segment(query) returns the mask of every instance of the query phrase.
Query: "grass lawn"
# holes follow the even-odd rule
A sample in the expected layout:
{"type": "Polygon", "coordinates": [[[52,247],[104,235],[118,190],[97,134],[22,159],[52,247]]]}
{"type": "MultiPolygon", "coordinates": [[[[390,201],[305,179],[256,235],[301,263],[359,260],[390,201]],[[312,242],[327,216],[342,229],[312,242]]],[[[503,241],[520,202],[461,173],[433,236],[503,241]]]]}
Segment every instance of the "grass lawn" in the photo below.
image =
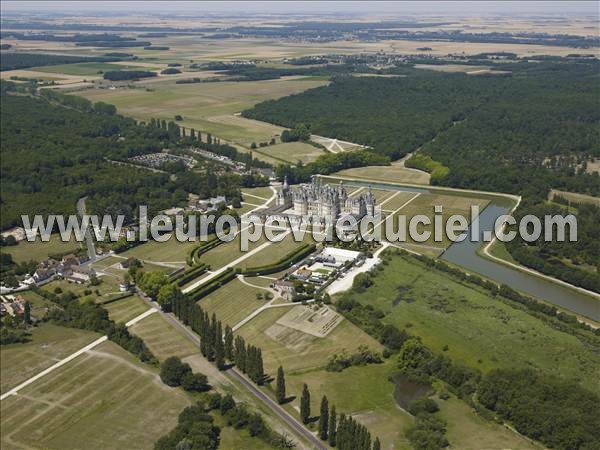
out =
{"type": "Polygon", "coordinates": [[[262,266],[274,263],[283,258],[291,252],[296,250],[302,246],[305,242],[296,242],[294,239],[292,234],[289,234],[279,242],[275,242],[258,252],[251,257],[241,262],[238,267],[246,268],[262,266]]]}
{"type": "Polygon", "coordinates": [[[31,316],[37,319],[40,319],[45,317],[49,309],[56,306],[54,303],[46,299],[40,295],[32,291],[28,290],[19,292],[19,294],[27,300],[31,305],[31,316]]]}
{"type": "Polygon", "coordinates": [[[287,373],[305,373],[325,366],[332,356],[345,350],[351,353],[361,345],[366,345],[373,349],[380,350],[380,344],[347,320],[343,320],[324,338],[320,338],[286,327],[276,325],[276,327],[286,328],[285,332],[280,334],[277,340],[271,337],[273,328],[269,329],[278,319],[290,310],[286,307],[266,309],[237,331],[250,343],[256,345],[262,349],[265,368],[266,372],[275,375],[277,369],[281,364],[285,369],[287,373]]]}
{"type": "Polygon", "coordinates": [[[31,242],[25,240],[21,241],[16,246],[2,247],[2,253],[10,253],[15,262],[23,262],[33,260],[38,262],[46,259],[49,255],[73,252],[79,249],[80,244],[74,240],[67,242],[60,241],[60,234],[52,234],[48,242],[42,242],[38,237],[38,240],[31,242]]]}
{"type": "Polygon", "coordinates": [[[223,322],[223,327],[227,324],[232,327],[242,320],[252,312],[265,304],[268,300],[257,300],[256,294],[264,294],[268,291],[243,284],[240,280],[235,279],[198,301],[200,305],[211,317],[214,312],[218,319],[223,322]]]}
{"type": "Polygon", "coordinates": [[[312,145],[301,142],[288,142],[255,149],[255,152],[260,153],[264,153],[274,158],[286,161],[290,163],[295,164],[299,161],[305,164],[313,161],[326,152],[312,145]]]}
{"type": "Polygon", "coordinates": [[[118,284],[119,280],[113,277],[105,276],[99,278],[100,284],[96,286],[92,286],[89,284],[81,284],[75,283],[62,279],[56,279],[45,285],[40,289],[54,293],[57,288],[63,292],[61,293],[71,292],[79,296],[81,302],[89,300],[97,302],[103,302],[118,295],[122,294],[119,290],[118,284]],[[86,296],[85,291],[91,291],[91,293],[86,296]],[[99,296],[96,293],[98,290],[99,296]]]}
{"type": "Polygon", "coordinates": [[[118,323],[125,323],[146,311],[149,309],[148,305],[140,298],[136,295],[131,296],[102,306],[108,311],[110,319],[118,323]]]}
{"type": "Polygon", "coordinates": [[[185,264],[186,258],[193,248],[201,244],[201,241],[181,242],[177,240],[173,233],[172,238],[165,242],[149,241],[143,244],[139,245],[118,255],[128,258],[129,257],[134,257],[143,261],[166,262],[178,263],[185,264]]]}
{"type": "Polygon", "coordinates": [[[182,390],[169,388],[160,381],[155,369],[142,363],[112,342],[106,342],[87,353],[77,358],[24,389],[17,395],[6,399],[1,403],[2,423],[2,448],[43,448],[47,449],[90,448],[116,449],[131,448],[151,448],[157,439],[172,429],[176,424],[178,415],[184,407],[190,404],[189,398],[182,390]]]}
{"type": "Polygon", "coordinates": [[[406,329],[410,334],[420,336],[425,344],[436,352],[442,352],[444,347],[448,345],[447,355],[456,361],[485,372],[496,367],[531,367],[567,379],[575,381],[596,392],[600,390],[597,381],[600,375],[600,356],[585,346],[573,335],[558,331],[524,311],[513,307],[489,295],[487,291],[474,286],[461,284],[448,274],[426,267],[415,259],[410,257],[394,256],[383,271],[378,271],[373,286],[363,293],[350,293],[353,297],[380,309],[386,314],[385,321],[406,329]]]}
{"type": "Polygon", "coordinates": [[[114,256],[109,256],[91,264],[94,269],[97,270],[101,270],[109,267],[124,261],[124,259],[114,256]]]}
{"type": "Polygon", "coordinates": [[[34,328],[30,342],[17,344],[1,345],[0,350],[0,365],[1,375],[0,379],[1,393],[5,392],[64,358],[97,339],[101,335],[91,332],[77,329],[58,326],[48,323],[34,328]]]}
{"type": "Polygon", "coordinates": [[[244,202],[245,201],[252,203],[260,204],[269,199],[273,194],[273,192],[269,186],[264,186],[266,187],[245,188],[242,189],[242,194],[251,194],[244,198],[244,202]],[[261,202],[258,198],[254,196],[260,197],[264,200],[261,202]]]}
{"type": "Polygon", "coordinates": [[[492,245],[489,250],[492,255],[496,257],[512,263],[517,265],[518,263],[507,250],[503,242],[497,240],[492,245]]]}
{"type": "MultiPolygon", "coordinates": [[[[205,253],[200,256],[199,261],[210,265],[212,270],[218,269],[248,253],[248,252],[241,250],[241,236],[239,233],[232,241],[223,243],[205,253]]],[[[250,251],[266,242],[267,241],[263,233],[257,242],[248,242],[248,251],[250,251]]],[[[247,262],[249,263],[253,260],[252,256],[247,262]]]]}
{"type": "Polygon", "coordinates": [[[79,94],[93,101],[103,101],[116,105],[120,113],[143,120],[154,118],[170,120],[177,114],[183,117],[180,125],[212,134],[226,140],[249,147],[252,142],[265,142],[280,134],[282,128],[233,115],[264,100],[274,99],[326,84],[326,80],[294,78],[286,79],[240,82],[231,82],[188,84],[177,84],[170,82],[153,84],[150,91],[140,89],[122,90],[87,90],[79,94]]]}
{"type": "Polygon", "coordinates": [[[198,352],[199,350],[195,345],[178,330],[159,314],[155,313],[145,318],[131,327],[130,331],[144,340],[145,343],[152,353],[161,361],[171,356],[176,356],[182,358],[198,352]]]}
{"type": "Polygon", "coordinates": [[[335,173],[335,175],[357,178],[358,179],[389,182],[429,185],[430,175],[424,172],[407,169],[398,163],[394,163],[389,166],[371,166],[348,169],[335,173]]]}
{"type": "MultiPolygon", "coordinates": [[[[406,227],[407,231],[406,242],[443,248],[447,247],[452,243],[446,234],[445,229],[445,225],[452,214],[464,217],[469,224],[471,221],[471,214],[470,209],[472,205],[479,207],[480,213],[489,202],[487,199],[471,197],[462,197],[450,195],[434,194],[421,194],[395,214],[395,217],[403,214],[406,218],[406,227]],[[419,225],[418,230],[421,232],[430,231],[431,235],[425,242],[417,242],[409,237],[409,224],[412,218],[417,215],[423,215],[428,217],[431,223],[430,225],[419,225]],[[435,217],[434,209],[437,205],[442,206],[442,213],[441,213],[443,228],[442,237],[441,241],[436,241],[433,232],[434,215],[435,217]]],[[[383,207],[388,210],[395,206],[396,197],[383,207]]],[[[460,236],[460,231],[455,233],[460,236]]],[[[403,205],[399,204],[396,209],[403,205]]]]}

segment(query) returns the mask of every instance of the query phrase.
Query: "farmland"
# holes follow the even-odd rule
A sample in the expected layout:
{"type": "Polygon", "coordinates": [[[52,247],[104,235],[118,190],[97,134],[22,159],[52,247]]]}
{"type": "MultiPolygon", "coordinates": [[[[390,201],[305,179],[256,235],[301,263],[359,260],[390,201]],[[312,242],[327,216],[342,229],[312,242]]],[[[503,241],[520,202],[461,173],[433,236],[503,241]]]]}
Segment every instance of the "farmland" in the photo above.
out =
{"type": "Polygon", "coordinates": [[[419,184],[429,184],[430,176],[424,172],[411,169],[405,168],[403,164],[397,162],[387,166],[370,166],[343,170],[336,173],[336,175],[355,178],[357,179],[398,183],[419,184]]]}
{"type": "Polygon", "coordinates": [[[1,402],[2,424],[2,448],[35,447],[53,449],[76,448],[150,448],[158,438],[175,426],[179,412],[191,402],[182,391],[169,388],[160,381],[156,372],[140,362],[114,343],[106,342],[49,374],[43,379],[23,389],[18,395],[7,398],[1,402]]]}
{"type": "Polygon", "coordinates": [[[171,356],[176,356],[182,358],[198,352],[198,350],[189,339],[185,337],[159,314],[153,314],[132,326],[131,332],[143,339],[145,343],[153,354],[161,361],[171,356]]]}
{"type": "Polygon", "coordinates": [[[54,364],[57,360],[65,357],[99,337],[96,333],[49,324],[45,324],[34,329],[31,337],[31,341],[26,343],[4,345],[0,348],[1,374],[1,392],[3,393],[41,371],[54,364]]]}
{"type": "Polygon", "coordinates": [[[148,310],[148,306],[136,295],[132,295],[132,296],[105,304],[103,307],[108,311],[110,319],[117,323],[125,323],[148,310]]]}
{"type": "Polygon", "coordinates": [[[155,118],[170,120],[177,114],[183,117],[180,125],[210,133],[223,139],[249,148],[252,142],[268,141],[280,133],[282,128],[260,122],[245,119],[234,114],[259,102],[296,93],[325,84],[324,80],[294,78],[274,80],[245,82],[232,82],[189,84],[176,84],[169,82],[153,84],[150,92],[142,89],[119,89],[111,91],[104,89],[82,91],[79,94],[93,101],[102,101],[116,105],[120,113],[144,120],[155,118]]]}

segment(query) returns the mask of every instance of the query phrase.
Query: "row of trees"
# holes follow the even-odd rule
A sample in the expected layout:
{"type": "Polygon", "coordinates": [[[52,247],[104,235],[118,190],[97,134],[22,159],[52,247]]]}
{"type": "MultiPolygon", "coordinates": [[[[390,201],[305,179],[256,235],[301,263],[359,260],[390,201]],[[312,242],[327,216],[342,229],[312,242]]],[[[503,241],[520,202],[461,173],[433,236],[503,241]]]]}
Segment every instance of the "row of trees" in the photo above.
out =
{"type": "Polygon", "coordinates": [[[214,313],[212,317],[188,296],[181,293],[179,289],[175,287],[169,302],[175,315],[185,324],[190,326],[200,337],[200,351],[209,361],[213,361],[220,370],[225,370],[227,361],[233,363],[255,383],[260,384],[264,382],[265,376],[261,349],[255,346],[246,343],[242,336],[234,336],[232,329],[227,325],[224,330],[221,322],[214,313]]]}
{"type": "MultiPolygon", "coordinates": [[[[321,440],[328,442],[330,446],[336,447],[340,450],[380,450],[381,446],[379,438],[377,438],[372,442],[371,434],[365,426],[359,423],[350,416],[346,416],[343,412],[339,417],[339,423],[335,407],[333,404],[330,409],[327,397],[324,395],[321,400],[318,422],[318,435],[321,440]]],[[[304,383],[300,404],[300,414],[304,423],[307,424],[311,421],[310,400],[310,393],[307,385],[304,383]]]]}

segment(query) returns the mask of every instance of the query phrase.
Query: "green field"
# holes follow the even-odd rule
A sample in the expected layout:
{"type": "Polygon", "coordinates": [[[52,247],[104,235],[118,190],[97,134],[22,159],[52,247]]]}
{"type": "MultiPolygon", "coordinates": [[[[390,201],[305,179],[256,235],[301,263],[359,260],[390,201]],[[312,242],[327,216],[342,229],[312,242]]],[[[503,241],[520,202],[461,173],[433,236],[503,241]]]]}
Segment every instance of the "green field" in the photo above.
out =
{"type": "Polygon", "coordinates": [[[287,255],[301,247],[305,242],[295,242],[292,234],[289,234],[280,241],[273,243],[242,262],[237,267],[246,268],[257,267],[275,263],[287,255]]]}
{"type": "Polygon", "coordinates": [[[367,426],[373,436],[379,436],[385,449],[397,449],[407,450],[411,448],[404,436],[404,432],[413,422],[412,416],[398,407],[393,396],[394,385],[386,379],[396,371],[395,365],[391,359],[384,364],[372,365],[361,367],[352,367],[340,372],[328,372],[324,370],[313,370],[303,371],[297,374],[286,373],[286,379],[288,395],[297,395],[296,399],[292,402],[292,406],[299,407],[299,399],[303,383],[307,384],[311,393],[311,410],[313,415],[318,415],[320,401],[323,395],[327,395],[330,406],[335,404],[338,413],[350,413],[363,424],[367,426]]]}
{"type": "Polygon", "coordinates": [[[56,306],[54,303],[46,299],[37,293],[30,290],[25,291],[21,291],[19,294],[27,300],[31,305],[31,316],[37,319],[41,319],[45,317],[49,309],[50,309],[56,306]]]}
{"type": "Polygon", "coordinates": [[[22,240],[17,246],[2,247],[2,253],[10,253],[15,262],[23,262],[33,260],[38,262],[44,260],[50,255],[67,253],[76,251],[81,245],[73,240],[69,242],[64,242],[60,240],[59,234],[52,234],[48,242],[43,242],[39,239],[33,242],[22,240]]]}
{"type": "Polygon", "coordinates": [[[168,387],[161,382],[155,370],[142,363],[112,342],[106,342],[49,374],[40,380],[25,388],[17,395],[3,400],[1,404],[2,424],[2,448],[42,448],[46,449],[91,448],[115,449],[132,448],[151,448],[156,440],[175,426],[179,412],[190,403],[188,396],[181,390],[168,387]]]}
{"type": "Polygon", "coordinates": [[[256,294],[264,294],[268,291],[243,284],[240,280],[235,279],[215,291],[199,301],[199,305],[211,316],[214,312],[218,319],[222,321],[224,327],[226,323],[232,327],[258,308],[266,304],[267,300],[257,300],[256,294]]]}
{"type": "Polygon", "coordinates": [[[181,264],[185,264],[186,258],[193,248],[201,244],[201,241],[182,242],[178,241],[173,233],[169,240],[165,242],[149,241],[135,247],[124,252],[118,255],[126,258],[133,257],[143,261],[160,262],[165,262],[181,264]]]}
{"type": "Polygon", "coordinates": [[[131,332],[143,339],[145,343],[152,353],[161,361],[171,356],[176,356],[182,358],[198,352],[200,350],[177,329],[158,313],[155,313],[137,323],[130,328],[131,332]]]}
{"type": "Polygon", "coordinates": [[[273,192],[269,186],[264,187],[248,188],[242,188],[242,194],[252,194],[247,196],[249,197],[243,200],[252,203],[256,203],[260,204],[269,199],[270,199],[273,194],[273,192]],[[261,197],[263,200],[262,202],[258,199],[253,196],[261,197]]]}
{"type": "Polygon", "coordinates": [[[88,284],[81,284],[75,283],[62,279],[56,279],[45,285],[41,288],[42,290],[53,293],[58,288],[64,293],[71,292],[80,297],[80,301],[85,301],[89,300],[101,303],[123,294],[119,290],[118,281],[115,277],[103,276],[99,278],[100,284],[96,286],[92,286],[88,284]],[[85,294],[86,291],[92,291],[88,295],[85,294]],[[98,290],[99,296],[96,293],[98,290]]]}
{"type": "Polygon", "coordinates": [[[32,68],[32,70],[43,72],[72,75],[101,75],[101,72],[127,70],[150,70],[148,69],[134,64],[132,65],[125,65],[97,62],[85,62],[83,63],[65,64],[32,68]]]}
{"type": "MultiPolygon", "coordinates": [[[[451,195],[435,194],[420,194],[408,204],[398,211],[396,209],[402,207],[404,198],[395,197],[385,204],[384,209],[387,210],[397,211],[393,216],[395,221],[398,215],[406,216],[406,227],[407,231],[406,242],[410,244],[414,244],[437,247],[438,248],[447,248],[452,242],[445,233],[445,225],[451,215],[458,215],[463,217],[467,220],[467,224],[471,222],[471,214],[470,210],[471,206],[479,206],[479,212],[483,211],[484,207],[490,202],[486,199],[473,197],[463,197],[451,195]],[[423,215],[429,218],[431,225],[418,225],[419,232],[430,231],[432,235],[424,242],[418,242],[410,238],[408,226],[412,218],[417,215],[423,215]],[[441,213],[443,228],[442,237],[441,241],[436,241],[433,232],[433,226],[435,213],[434,207],[439,205],[443,207],[441,213]],[[395,205],[397,208],[392,210],[395,205]]],[[[460,231],[458,231],[456,236],[460,235],[460,231]]]]}
{"type": "Polygon", "coordinates": [[[280,134],[282,128],[272,125],[246,119],[233,115],[264,100],[277,98],[323,85],[327,81],[321,80],[295,78],[286,79],[244,82],[230,82],[187,84],[177,84],[173,82],[155,83],[150,92],[142,89],[118,90],[85,90],[79,94],[93,101],[103,101],[116,105],[120,113],[144,120],[155,118],[170,120],[177,114],[183,116],[182,126],[211,133],[223,139],[249,147],[252,142],[265,142],[280,134]]]}
{"type": "MultiPolygon", "coordinates": [[[[241,236],[239,233],[232,241],[223,243],[203,254],[199,258],[200,262],[210,265],[212,270],[218,269],[248,253],[241,250],[241,236]]],[[[257,242],[248,242],[248,252],[268,241],[266,240],[264,233],[257,242]]]]}
{"type": "Polygon", "coordinates": [[[132,296],[103,305],[104,309],[108,311],[110,319],[117,323],[125,323],[143,313],[149,309],[149,306],[140,298],[136,295],[132,295],[132,296]]]}
{"type": "Polygon", "coordinates": [[[0,361],[1,375],[0,380],[1,392],[3,393],[69,355],[92,342],[100,336],[96,333],[58,326],[51,324],[44,324],[33,329],[31,342],[5,345],[0,346],[0,361]]]}
{"type": "Polygon", "coordinates": [[[373,166],[348,169],[335,173],[335,175],[349,177],[366,180],[400,183],[419,184],[429,185],[430,175],[424,172],[408,169],[399,163],[394,163],[389,166],[373,166]]]}
{"type": "Polygon", "coordinates": [[[260,347],[263,351],[264,364],[267,372],[275,374],[278,366],[282,365],[288,373],[299,372],[303,373],[325,366],[331,357],[337,353],[346,350],[351,353],[361,345],[366,345],[371,348],[377,350],[381,348],[380,344],[348,321],[344,320],[340,323],[324,338],[319,338],[306,333],[288,328],[284,336],[277,340],[269,336],[266,332],[278,319],[290,310],[286,307],[266,309],[237,331],[249,342],[260,347]]]}
{"type": "Polygon", "coordinates": [[[351,293],[352,297],[381,309],[386,314],[385,321],[406,329],[410,334],[420,336],[425,344],[436,352],[443,352],[456,361],[485,372],[496,367],[532,367],[560,377],[578,382],[589,389],[599,392],[597,381],[600,375],[600,357],[584,345],[573,335],[558,331],[549,325],[520,309],[514,308],[493,297],[483,289],[455,281],[450,275],[427,267],[410,257],[394,256],[383,272],[378,272],[374,285],[363,294],[351,293]]]}
{"type": "Polygon", "coordinates": [[[466,450],[495,449],[499,450],[506,449],[522,450],[527,449],[543,449],[542,445],[534,443],[503,426],[478,416],[468,405],[452,395],[448,400],[437,400],[440,410],[439,416],[447,422],[447,437],[452,447],[466,450]]]}
{"type": "Polygon", "coordinates": [[[299,142],[287,142],[260,148],[253,151],[256,153],[263,153],[276,159],[282,160],[294,164],[300,161],[305,164],[313,161],[325,153],[325,151],[307,143],[299,142]]]}

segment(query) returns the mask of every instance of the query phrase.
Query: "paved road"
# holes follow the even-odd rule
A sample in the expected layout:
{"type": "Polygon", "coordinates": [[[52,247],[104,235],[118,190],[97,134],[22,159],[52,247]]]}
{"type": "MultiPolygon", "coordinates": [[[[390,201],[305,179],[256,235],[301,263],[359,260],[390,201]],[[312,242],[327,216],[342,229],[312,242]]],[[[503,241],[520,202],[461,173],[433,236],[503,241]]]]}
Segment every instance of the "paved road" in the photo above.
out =
{"type": "MultiPolygon", "coordinates": [[[[234,367],[223,372],[229,377],[239,382],[261,401],[292,430],[307,441],[316,449],[323,450],[327,450],[326,445],[316,436],[307,429],[291,415],[254,385],[246,376],[241,373],[234,367]]],[[[162,316],[192,340],[195,344],[199,346],[200,342],[199,336],[189,328],[184,325],[171,313],[166,313],[159,309],[158,305],[138,290],[138,294],[151,306],[157,309],[162,316]]]]}

